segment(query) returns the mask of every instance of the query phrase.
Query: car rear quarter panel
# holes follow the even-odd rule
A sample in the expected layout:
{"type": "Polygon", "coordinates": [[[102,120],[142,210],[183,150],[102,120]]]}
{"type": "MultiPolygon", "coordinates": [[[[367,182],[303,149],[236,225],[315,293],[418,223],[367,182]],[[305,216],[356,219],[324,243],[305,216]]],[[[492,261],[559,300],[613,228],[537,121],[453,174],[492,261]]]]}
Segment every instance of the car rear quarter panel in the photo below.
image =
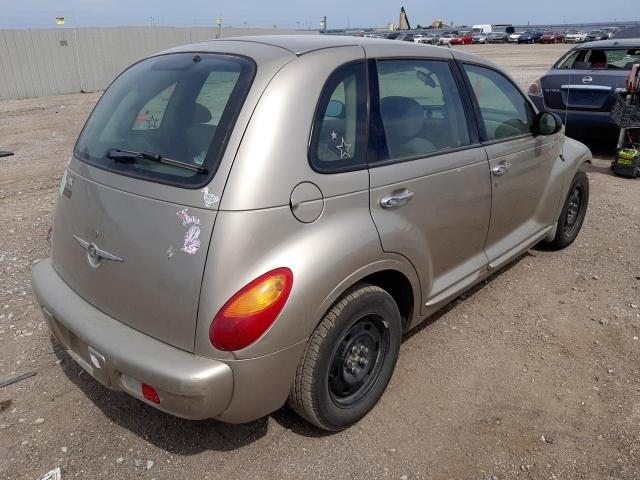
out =
{"type": "Polygon", "coordinates": [[[387,269],[399,270],[412,282],[415,301],[420,301],[417,277],[413,268],[403,257],[383,254],[369,211],[369,192],[365,190],[325,199],[324,210],[319,219],[312,223],[301,223],[292,214],[289,206],[247,211],[223,211],[218,214],[204,275],[198,319],[195,352],[200,355],[221,359],[242,359],[253,358],[276,352],[306,339],[335,300],[351,285],[371,273],[387,269]],[[293,287],[288,301],[279,317],[269,330],[255,344],[236,352],[221,352],[214,349],[209,342],[208,333],[211,321],[223,305],[241,288],[259,275],[278,267],[289,267],[293,273],[293,287]]]}
{"type": "Polygon", "coordinates": [[[400,256],[383,254],[379,238],[369,211],[369,175],[367,169],[333,174],[322,174],[314,171],[308,163],[307,153],[314,114],[321,90],[334,69],[348,62],[365,59],[362,47],[349,46],[315,51],[304,55],[285,66],[267,87],[248,125],[225,188],[209,251],[203,280],[196,333],[195,352],[201,355],[226,360],[255,358],[279,351],[306,339],[338,296],[351,285],[370,273],[388,268],[402,271],[414,285],[414,298],[420,302],[417,276],[409,262],[400,256]],[[242,287],[260,275],[277,267],[289,267],[293,273],[293,288],[284,309],[272,327],[255,344],[236,352],[220,352],[211,346],[208,336],[211,321],[222,306],[242,287]],[[302,223],[295,218],[290,207],[291,192],[302,182],[311,182],[321,190],[323,208],[320,217],[312,223],[302,223]]]}

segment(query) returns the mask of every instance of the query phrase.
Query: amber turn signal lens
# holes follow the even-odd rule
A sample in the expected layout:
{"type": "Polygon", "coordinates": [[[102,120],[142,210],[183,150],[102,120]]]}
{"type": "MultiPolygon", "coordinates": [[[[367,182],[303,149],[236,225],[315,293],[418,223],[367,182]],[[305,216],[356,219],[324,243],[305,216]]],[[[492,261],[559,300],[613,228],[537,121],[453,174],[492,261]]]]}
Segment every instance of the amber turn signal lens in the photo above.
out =
{"type": "Polygon", "coordinates": [[[284,274],[279,274],[267,278],[262,282],[254,286],[232,300],[232,301],[224,310],[224,315],[232,317],[245,317],[253,315],[262,311],[273,305],[284,292],[286,285],[286,279],[284,274]]]}
{"type": "Polygon", "coordinates": [[[292,287],[293,277],[291,270],[287,268],[278,268],[259,277],[247,285],[237,293],[225,304],[212,321],[209,332],[210,343],[218,350],[230,351],[244,348],[255,342],[272,324],[280,313],[288,298],[292,287]]]}

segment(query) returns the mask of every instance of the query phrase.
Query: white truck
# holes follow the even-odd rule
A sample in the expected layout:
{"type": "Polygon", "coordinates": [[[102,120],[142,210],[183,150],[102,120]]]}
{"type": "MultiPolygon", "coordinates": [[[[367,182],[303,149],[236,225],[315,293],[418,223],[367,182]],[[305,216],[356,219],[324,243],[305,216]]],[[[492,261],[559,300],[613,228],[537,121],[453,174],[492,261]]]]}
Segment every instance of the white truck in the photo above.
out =
{"type": "Polygon", "coordinates": [[[514,27],[510,24],[479,24],[472,26],[472,30],[473,34],[479,34],[483,33],[486,34],[498,32],[499,33],[514,33],[514,27]]]}

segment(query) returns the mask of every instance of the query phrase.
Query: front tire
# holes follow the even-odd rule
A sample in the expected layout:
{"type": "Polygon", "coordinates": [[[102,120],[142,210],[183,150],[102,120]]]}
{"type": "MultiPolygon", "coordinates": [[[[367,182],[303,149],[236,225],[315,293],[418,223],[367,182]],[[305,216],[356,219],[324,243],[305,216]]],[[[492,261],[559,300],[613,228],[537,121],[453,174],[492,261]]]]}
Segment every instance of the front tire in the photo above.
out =
{"type": "Polygon", "coordinates": [[[556,249],[562,249],[572,244],[576,238],[582,226],[586,213],[589,197],[589,184],[587,174],[580,169],[575,176],[572,183],[559,218],[555,237],[549,244],[556,249]]]}
{"type": "Polygon", "coordinates": [[[384,392],[395,368],[401,342],[402,326],[401,317],[395,301],[384,289],[361,282],[345,293],[329,311],[311,335],[297,370],[288,401],[293,410],[308,421],[323,430],[339,431],[357,422],[373,408],[384,392]]]}

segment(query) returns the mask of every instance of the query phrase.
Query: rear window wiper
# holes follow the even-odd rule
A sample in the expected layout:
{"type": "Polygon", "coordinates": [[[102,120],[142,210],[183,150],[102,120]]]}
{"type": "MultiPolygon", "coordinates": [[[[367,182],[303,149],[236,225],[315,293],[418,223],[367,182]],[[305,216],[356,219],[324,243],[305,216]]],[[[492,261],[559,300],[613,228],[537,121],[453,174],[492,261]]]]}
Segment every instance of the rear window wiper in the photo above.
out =
{"type": "Polygon", "coordinates": [[[118,162],[123,162],[134,161],[138,159],[143,159],[174,166],[205,174],[208,173],[208,169],[195,165],[165,157],[157,153],[142,151],[144,152],[139,152],[116,149],[109,151],[106,156],[108,158],[118,162]]]}

